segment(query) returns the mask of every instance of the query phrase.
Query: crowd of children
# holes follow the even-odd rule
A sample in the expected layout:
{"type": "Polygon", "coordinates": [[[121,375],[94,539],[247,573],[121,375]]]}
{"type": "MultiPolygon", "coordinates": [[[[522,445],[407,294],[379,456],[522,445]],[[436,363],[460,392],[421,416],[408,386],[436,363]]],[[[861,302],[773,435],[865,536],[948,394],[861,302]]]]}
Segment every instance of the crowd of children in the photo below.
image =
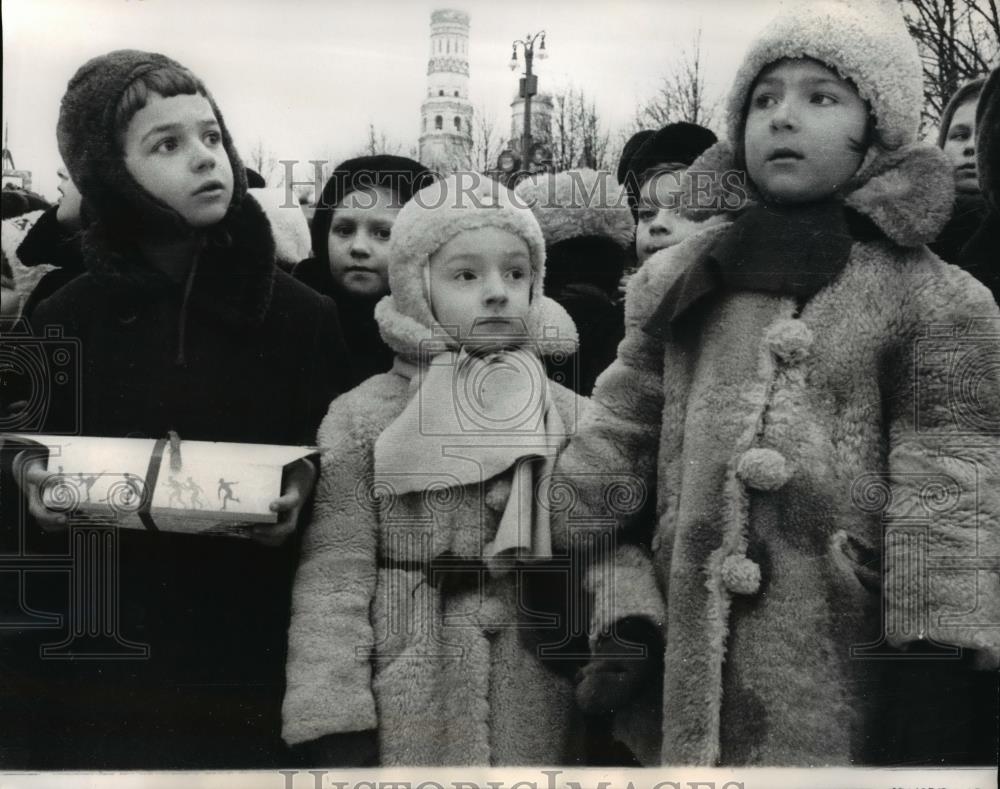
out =
{"type": "MultiPolygon", "coordinates": [[[[253,527],[248,539],[111,528],[118,647],[141,651],[141,659],[45,659],[53,630],[16,624],[25,612],[71,621],[73,573],[25,572],[0,627],[0,765],[22,769],[184,769],[406,765],[996,765],[1000,605],[1000,253],[1000,70],[962,87],[944,111],[937,145],[920,142],[921,60],[895,3],[831,0],[786,8],[749,47],[728,94],[723,142],[705,127],[680,122],[634,135],[614,175],[585,170],[527,177],[514,190],[473,172],[441,177],[414,160],[389,155],[349,159],[332,170],[308,229],[297,206],[291,222],[253,190],[219,108],[198,76],[165,55],[122,49],[86,62],[69,82],[59,114],[61,203],[4,223],[4,315],[80,342],[80,380],[72,398],[52,395],[48,424],[74,415],[79,435],[320,446],[319,462],[296,463],[271,506],[278,522],[253,527]]],[[[81,527],[41,495],[55,470],[33,454],[4,447],[2,543],[40,558],[69,556],[81,527]]],[[[14,428],[24,399],[8,386],[0,414],[14,428]]]]}

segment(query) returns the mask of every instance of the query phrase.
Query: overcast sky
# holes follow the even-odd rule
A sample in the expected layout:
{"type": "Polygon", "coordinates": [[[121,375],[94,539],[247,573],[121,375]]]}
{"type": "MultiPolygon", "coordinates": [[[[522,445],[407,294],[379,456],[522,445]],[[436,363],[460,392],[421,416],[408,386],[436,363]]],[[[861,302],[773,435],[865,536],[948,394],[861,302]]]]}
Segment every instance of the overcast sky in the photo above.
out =
{"type": "MultiPolygon", "coordinates": [[[[470,94],[474,105],[488,107],[506,137],[517,76],[508,67],[512,40],[545,28],[550,59],[535,65],[543,92],[573,84],[587,92],[612,132],[626,124],[701,26],[709,92],[722,95],[748,43],[777,7],[776,0],[521,0],[439,3],[404,0],[3,0],[3,115],[17,167],[33,170],[35,189],[54,199],[59,160],[54,133],[60,99],[74,70],[88,58],[123,46],[168,53],[202,77],[215,96],[241,151],[247,152],[259,139],[280,159],[345,158],[364,146],[369,122],[408,149],[418,141],[421,102],[426,92],[431,10],[455,7],[470,13],[470,94]]],[[[309,177],[307,164],[295,176],[309,177]]]]}

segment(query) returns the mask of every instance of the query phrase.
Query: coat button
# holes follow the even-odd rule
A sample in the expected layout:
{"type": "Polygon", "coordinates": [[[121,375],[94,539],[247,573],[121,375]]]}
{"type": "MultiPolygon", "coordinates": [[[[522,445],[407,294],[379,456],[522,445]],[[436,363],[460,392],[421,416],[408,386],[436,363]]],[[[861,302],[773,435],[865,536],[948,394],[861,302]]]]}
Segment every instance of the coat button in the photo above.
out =
{"type": "Polygon", "coordinates": [[[789,464],[782,454],[772,449],[758,447],[747,450],[740,458],[736,470],[736,476],[749,488],[762,491],[773,491],[779,489],[790,479],[792,472],[789,464]]]}
{"type": "Polygon", "coordinates": [[[757,593],[760,587],[761,579],[761,572],[758,564],[745,556],[730,555],[723,560],[722,569],[722,580],[728,590],[734,594],[747,595],[753,595],[757,593]]]}
{"type": "Polygon", "coordinates": [[[799,319],[782,319],[771,325],[765,332],[765,341],[773,354],[784,363],[791,365],[800,363],[807,358],[814,340],[813,332],[805,322],[799,319]]]}

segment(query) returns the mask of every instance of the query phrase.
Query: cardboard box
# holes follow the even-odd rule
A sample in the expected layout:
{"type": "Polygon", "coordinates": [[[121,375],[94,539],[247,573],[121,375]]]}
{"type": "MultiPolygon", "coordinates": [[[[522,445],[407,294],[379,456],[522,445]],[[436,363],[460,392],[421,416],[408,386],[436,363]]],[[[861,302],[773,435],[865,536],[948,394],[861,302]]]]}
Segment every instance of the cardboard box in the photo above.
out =
{"type": "Polygon", "coordinates": [[[158,531],[249,537],[248,527],[254,524],[278,522],[278,515],[269,509],[270,503],[281,495],[285,475],[295,463],[319,458],[316,447],[248,444],[161,439],[141,439],[23,434],[4,434],[3,441],[35,451],[51,473],[42,486],[40,495],[49,509],[70,513],[70,524],[114,523],[122,527],[158,531]]]}

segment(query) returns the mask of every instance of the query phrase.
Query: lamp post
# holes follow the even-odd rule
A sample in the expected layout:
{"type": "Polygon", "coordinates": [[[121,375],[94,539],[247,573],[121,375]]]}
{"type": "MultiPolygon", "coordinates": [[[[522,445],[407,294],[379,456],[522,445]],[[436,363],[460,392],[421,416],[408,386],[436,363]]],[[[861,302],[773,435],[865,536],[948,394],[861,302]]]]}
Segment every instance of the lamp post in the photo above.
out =
{"type": "Polygon", "coordinates": [[[526,35],[524,39],[512,41],[512,54],[510,62],[511,71],[516,70],[518,63],[518,45],[522,48],[524,54],[525,68],[524,75],[520,81],[520,87],[519,96],[524,99],[524,106],[522,146],[522,167],[527,167],[531,150],[532,139],[531,132],[531,97],[537,94],[537,79],[534,75],[532,69],[535,53],[534,48],[536,40],[540,39],[538,55],[540,60],[547,57],[545,46],[545,31],[526,35]]]}

